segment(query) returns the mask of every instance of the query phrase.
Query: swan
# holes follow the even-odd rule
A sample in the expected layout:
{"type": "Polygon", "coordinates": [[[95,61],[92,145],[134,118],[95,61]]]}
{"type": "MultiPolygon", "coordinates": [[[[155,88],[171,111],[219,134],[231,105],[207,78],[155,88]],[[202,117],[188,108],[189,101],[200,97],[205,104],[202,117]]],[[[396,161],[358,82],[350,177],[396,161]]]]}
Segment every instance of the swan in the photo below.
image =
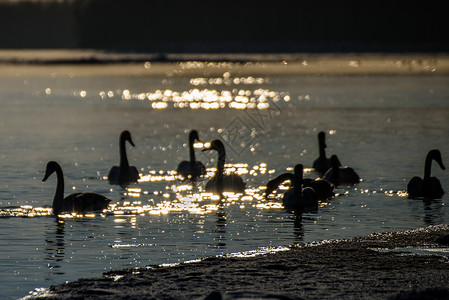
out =
{"type": "Polygon", "coordinates": [[[194,144],[195,140],[200,142],[197,130],[191,130],[189,134],[188,141],[189,151],[190,157],[190,161],[185,160],[180,162],[177,168],[177,173],[181,175],[186,178],[190,177],[192,180],[202,175],[206,175],[206,169],[204,165],[200,161],[196,161],[195,154],[194,144]]]}
{"type": "Polygon", "coordinates": [[[63,213],[86,213],[86,212],[102,210],[106,208],[111,200],[104,196],[96,193],[74,193],[64,198],[64,176],[60,165],[56,161],[51,161],[47,163],[44,179],[43,177],[42,182],[44,182],[48,179],[50,175],[56,172],[57,176],[57,187],[52,206],[54,215],[57,215],[63,213]]]}
{"type": "Polygon", "coordinates": [[[409,182],[407,186],[407,190],[410,197],[423,197],[440,198],[444,193],[440,181],[435,177],[431,177],[431,169],[432,161],[435,160],[444,171],[445,167],[443,164],[441,154],[439,150],[434,149],[428,152],[425,162],[424,175],[424,179],[417,176],[413,177],[409,182]]]}
{"type": "Polygon", "coordinates": [[[303,187],[303,164],[297,164],[294,170],[294,174],[289,173],[285,173],[280,175],[267,183],[267,189],[264,197],[268,197],[271,192],[277,188],[283,181],[289,180],[292,182],[292,186],[289,190],[285,192],[282,199],[284,207],[289,208],[293,208],[300,209],[318,207],[318,198],[316,193],[314,189],[310,187],[303,187]]]}
{"type": "Polygon", "coordinates": [[[336,185],[345,184],[355,184],[360,182],[360,178],[358,174],[351,168],[346,166],[342,167],[337,155],[332,155],[330,159],[331,163],[331,167],[324,175],[324,179],[336,185]]]}
{"type": "Polygon", "coordinates": [[[328,170],[331,168],[330,159],[326,157],[325,148],[327,147],[325,141],[325,133],[322,131],[318,133],[319,154],[319,156],[313,163],[313,168],[320,173],[323,174],[328,170]]]}
{"type": "Polygon", "coordinates": [[[129,131],[126,130],[121,133],[119,142],[120,150],[120,166],[113,166],[109,172],[108,177],[109,183],[112,184],[124,185],[128,184],[132,182],[136,182],[140,177],[138,172],[135,166],[129,166],[128,159],[127,159],[125,143],[127,140],[133,147],[135,146],[131,138],[131,135],[129,131]]]}
{"type": "Polygon", "coordinates": [[[213,192],[221,195],[222,192],[228,192],[243,193],[245,190],[245,184],[243,180],[240,176],[236,174],[232,174],[228,175],[223,174],[224,170],[226,155],[225,148],[223,144],[220,140],[216,139],[211,142],[209,147],[202,150],[203,151],[207,151],[214,150],[218,152],[217,169],[216,173],[213,178],[208,181],[205,188],[209,192],[213,192]]]}
{"type": "Polygon", "coordinates": [[[303,186],[312,188],[316,193],[318,200],[327,200],[333,197],[334,195],[334,185],[325,179],[319,178],[315,179],[305,178],[303,180],[303,186]]]}
{"type": "MultiPolygon", "coordinates": [[[[318,200],[328,200],[334,196],[334,187],[331,183],[326,180],[318,178],[318,179],[303,178],[303,187],[308,187],[312,188],[315,192],[318,200]]],[[[266,195],[268,196],[270,194],[283,182],[288,180],[293,181],[294,174],[290,173],[283,173],[277,177],[267,183],[266,195]]],[[[300,170],[300,167],[296,168],[295,166],[295,170],[298,171],[300,170]]]]}

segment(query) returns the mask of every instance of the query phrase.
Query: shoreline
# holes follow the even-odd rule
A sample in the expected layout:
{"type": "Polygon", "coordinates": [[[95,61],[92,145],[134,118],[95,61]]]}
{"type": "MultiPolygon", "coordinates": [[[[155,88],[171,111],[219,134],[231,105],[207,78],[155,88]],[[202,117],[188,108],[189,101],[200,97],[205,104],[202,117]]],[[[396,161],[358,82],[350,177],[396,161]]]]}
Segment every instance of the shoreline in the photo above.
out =
{"type": "Polygon", "coordinates": [[[209,54],[205,53],[189,54],[127,53],[118,53],[89,50],[49,50],[0,50],[0,77],[13,76],[19,77],[28,76],[75,77],[110,76],[120,76],[141,77],[162,76],[175,77],[208,75],[209,76],[222,76],[226,71],[239,76],[274,75],[278,76],[289,75],[432,75],[449,75],[449,53],[351,53],[346,54],[332,53],[327,54],[301,53],[262,54],[258,53],[238,54],[209,54]]]}
{"type": "Polygon", "coordinates": [[[46,292],[28,298],[51,299],[191,299],[331,299],[418,299],[428,295],[434,299],[447,299],[449,295],[449,256],[427,255],[411,255],[406,253],[414,247],[420,247],[434,250],[444,246],[443,250],[447,252],[449,233],[449,225],[438,225],[407,231],[376,233],[363,237],[293,246],[289,250],[249,257],[210,257],[199,261],[182,263],[174,266],[151,266],[144,268],[105,272],[101,278],[79,279],[75,281],[50,287],[46,292]]]}

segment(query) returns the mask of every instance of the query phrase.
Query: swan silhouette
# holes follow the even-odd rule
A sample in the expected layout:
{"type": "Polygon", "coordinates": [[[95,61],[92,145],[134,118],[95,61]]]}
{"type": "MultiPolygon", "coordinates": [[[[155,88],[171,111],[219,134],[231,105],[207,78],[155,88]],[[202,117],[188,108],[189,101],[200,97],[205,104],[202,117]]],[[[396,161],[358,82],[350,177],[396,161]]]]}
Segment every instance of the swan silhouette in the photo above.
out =
{"type": "Polygon", "coordinates": [[[212,141],[209,147],[202,150],[203,151],[207,151],[214,150],[218,152],[217,170],[213,178],[208,181],[205,188],[207,192],[212,192],[216,193],[220,195],[224,192],[228,192],[243,193],[245,190],[245,184],[243,180],[239,175],[235,174],[225,175],[224,170],[226,155],[225,148],[223,144],[220,140],[217,139],[212,141]]]}
{"type": "MultiPolygon", "coordinates": [[[[312,188],[315,192],[318,200],[328,200],[334,196],[334,187],[331,183],[326,180],[318,178],[318,179],[303,178],[303,187],[308,187],[312,188]]],[[[283,182],[289,180],[293,183],[293,178],[294,174],[290,173],[284,173],[269,181],[267,184],[266,194],[267,196],[273,192],[283,182]]],[[[301,169],[298,165],[298,168],[295,167],[295,171],[300,171],[301,169]]]]}
{"type": "Polygon", "coordinates": [[[337,156],[333,154],[330,159],[331,163],[331,167],[324,175],[324,179],[336,185],[347,184],[355,184],[360,182],[360,178],[358,174],[351,168],[346,166],[342,166],[337,156]]]}
{"type": "Polygon", "coordinates": [[[301,209],[317,207],[318,205],[318,198],[316,193],[314,189],[310,187],[305,187],[303,177],[303,164],[297,164],[294,169],[294,174],[289,173],[285,173],[280,175],[267,183],[267,187],[265,195],[266,199],[283,181],[289,180],[293,183],[290,189],[284,193],[282,201],[285,208],[290,208],[301,209]]]}
{"type": "Polygon", "coordinates": [[[55,195],[52,203],[53,213],[56,215],[63,213],[84,213],[94,211],[102,210],[106,208],[111,200],[104,196],[96,193],[74,193],[64,198],[64,176],[60,165],[56,161],[51,161],[47,163],[44,179],[43,177],[42,182],[44,182],[48,179],[50,175],[56,172],[57,176],[57,186],[55,195]]]}
{"type": "Polygon", "coordinates": [[[322,174],[323,174],[328,170],[331,168],[330,159],[326,157],[325,148],[327,147],[325,141],[325,133],[322,131],[318,133],[319,154],[319,156],[313,163],[313,168],[318,172],[322,174]]]}
{"type": "Polygon", "coordinates": [[[413,177],[409,182],[407,186],[407,190],[410,197],[423,197],[440,198],[444,193],[440,181],[435,177],[431,177],[431,169],[432,161],[435,160],[444,171],[445,167],[443,164],[441,154],[439,150],[435,149],[428,152],[425,162],[424,175],[423,179],[417,176],[413,177]]]}
{"type": "Polygon", "coordinates": [[[197,130],[191,130],[189,134],[188,141],[190,161],[184,161],[186,160],[180,162],[177,168],[177,173],[181,175],[185,178],[189,178],[193,180],[202,175],[206,175],[206,169],[204,165],[200,161],[196,161],[195,155],[194,142],[199,141],[200,142],[197,130]]]}
{"type": "Polygon", "coordinates": [[[133,147],[135,146],[131,138],[131,135],[129,131],[126,130],[121,133],[119,142],[120,156],[120,166],[113,166],[109,172],[108,177],[109,183],[112,184],[124,185],[128,184],[132,182],[136,182],[140,177],[138,172],[135,166],[130,166],[127,157],[125,144],[127,140],[133,147]]]}

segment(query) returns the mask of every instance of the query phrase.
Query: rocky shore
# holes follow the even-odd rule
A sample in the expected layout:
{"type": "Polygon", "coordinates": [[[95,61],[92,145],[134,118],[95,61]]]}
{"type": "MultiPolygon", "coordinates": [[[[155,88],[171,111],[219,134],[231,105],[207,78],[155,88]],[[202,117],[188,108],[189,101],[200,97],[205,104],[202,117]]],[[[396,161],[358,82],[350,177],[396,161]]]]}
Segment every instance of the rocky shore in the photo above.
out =
{"type": "Polygon", "coordinates": [[[375,233],[365,237],[294,246],[290,250],[248,257],[212,257],[196,262],[184,263],[173,266],[151,266],[139,269],[128,269],[104,273],[101,278],[83,279],[52,287],[44,293],[34,296],[38,298],[59,299],[299,299],[449,299],[449,256],[431,254],[448,252],[449,225],[439,225],[408,231],[385,233],[375,233]],[[429,254],[425,255],[413,254],[416,249],[429,254]]]}

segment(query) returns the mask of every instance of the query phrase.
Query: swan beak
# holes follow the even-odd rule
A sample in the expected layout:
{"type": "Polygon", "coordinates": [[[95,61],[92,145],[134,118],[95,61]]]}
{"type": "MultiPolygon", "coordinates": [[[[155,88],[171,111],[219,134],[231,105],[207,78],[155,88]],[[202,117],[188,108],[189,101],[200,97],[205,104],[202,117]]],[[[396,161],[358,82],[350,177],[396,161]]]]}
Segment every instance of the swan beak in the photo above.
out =
{"type": "Polygon", "coordinates": [[[129,143],[134,147],[135,147],[135,145],[131,139],[129,139],[129,143]]]}
{"type": "Polygon", "coordinates": [[[439,164],[442,170],[445,170],[446,169],[442,162],[443,161],[438,161],[439,164]]]}
{"type": "Polygon", "coordinates": [[[42,180],[42,182],[45,182],[48,178],[50,176],[49,172],[48,174],[47,172],[42,180]]]}

